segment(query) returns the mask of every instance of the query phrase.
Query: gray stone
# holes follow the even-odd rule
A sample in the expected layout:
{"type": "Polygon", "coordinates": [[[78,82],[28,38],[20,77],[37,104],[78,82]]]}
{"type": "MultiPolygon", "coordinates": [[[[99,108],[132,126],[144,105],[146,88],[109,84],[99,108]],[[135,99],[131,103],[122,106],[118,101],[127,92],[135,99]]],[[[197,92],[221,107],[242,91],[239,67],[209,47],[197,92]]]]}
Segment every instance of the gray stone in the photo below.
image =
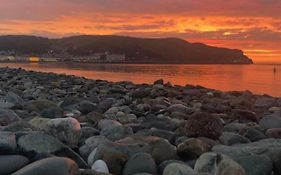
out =
{"type": "Polygon", "coordinates": [[[144,173],[157,174],[157,169],[156,164],[154,160],[151,155],[144,153],[138,153],[131,157],[127,162],[123,170],[123,175],[130,175],[138,173],[144,173]]]}
{"type": "Polygon", "coordinates": [[[177,112],[185,114],[191,114],[193,111],[193,109],[186,106],[182,104],[174,104],[170,106],[170,108],[169,106],[167,110],[171,113],[173,112],[177,112]]]}
{"type": "Polygon", "coordinates": [[[21,119],[16,113],[11,110],[0,109],[0,125],[5,126],[6,126],[16,121],[22,120],[21,119]]]}
{"type": "Polygon", "coordinates": [[[17,147],[16,138],[15,134],[11,132],[1,131],[0,132],[0,154],[6,154],[15,152],[17,147]]]}
{"type": "Polygon", "coordinates": [[[276,101],[274,98],[270,97],[259,97],[255,102],[254,106],[258,108],[268,108],[273,106],[276,101]]]}
{"type": "Polygon", "coordinates": [[[81,129],[80,124],[76,119],[69,117],[68,118],[64,118],[52,119],[49,121],[48,122],[45,128],[45,131],[50,134],[64,143],[68,145],[77,145],[79,141],[81,134],[81,129]]]}
{"type": "Polygon", "coordinates": [[[241,136],[241,135],[229,132],[223,132],[223,133],[219,138],[220,142],[225,145],[230,145],[242,143],[248,143],[251,141],[245,137],[241,136]]]}
{"type": "Polygon", "coordinates": [[[13,175],[79,175],[78,167],[76,163],[70,159],[64,158],[52,157],[54,158],[48,158],[37,161],[23,168],[12,174],[13,175]]]}
{"type": "Polygon", "coordinates": [[[47,154],[53,154],[65,148],[65,145],[53,137],[46,134],[38,133],[33,133],[35,134],[30,134],[24,135],[19,138],[17,143],[20,149],[25,153],[29,155],[33,155],[42,154],[42,155],[47,154]]]}
{"type": "Polygon", "coordinates": [[[13,108],[22,108],[24,104],[24,103],[23,99],[16,94],[10,91],[11,92],[8,92],[5,96],[3,100],[4,102],[13,104],[13,108]]]}
{"type": "Polygon", "coordinates": [[[98,109],[97,106],[97,104],[91,102],[86,100],[84,100],[80,102],[79,101],[77,109],[83,114],[84,114],[84,115],[89,113],[98,109]]]}
{"type": "Polygon", "coordinates": [[[260,126],[266,129],[275,128],[281,128],[281,117],[280,117],[273,115],[268,115],[270,116],[266,116],[261,119],[259,123],[260,126]]]}
{"type": "Polygon", "coordinates": [[[273,164],[270,158],[266,156],[258,155],[250,155],[252,156],[247,156],[235,158],[234,160],[241,165],[244,169],[247,175],[271,175],[272,173],[273,168],[273,164]]]}
{"type": "Polygon", "coordinates": [[[246,175],[245,170],[237,163],[231,159],[224,155],[211,152],[207,153],[202,154],[196,162],[194,169],[196,172],[203,173],[209,173],[217,175],[246,175]]]}
{"type": "Polygon", "coordinates": [[[63,111],[60,107],[56,106],[51,106],[53,107],[50,107],[46,109],[43,110],[40,114],[41,117],[54,119],[55,118],[62,118],[63,116],[63,111]]]}
{"type": "Polygon", "coordinates": [[[18,170],[23,167],[29,163],[29,159],[23,156],[19,155],[0,155],[0,174],[3,175],[9,175],[14,172],[18,170]]]}
{"type": "Polygon", "coordinates": [[[37,112],[39,113],[44,110],[51,107],[55,107],[57,106],[54,102],[47,100],[34,100],[36,101],[31,101],[25,104],[24,108],[30,112],[35,111],[33,112],[37,112]]]}
{"type": "Polygon", "coordinates": [[[172,163],[167,166],[166,167],[163,172],[163,175],[195,175],[195,171],[191,168],[188,166],[181,163],[172,163]]]}
{"type": "Polygon", "coordinates": [[[100,134],[103,136],[104,136],[110,140],[114,141],[119,140],[128,136],[132,134],[133,134],[133,132],[132,128],[125,126],[114,126],[116,127],[107,128],[102,130],[100,134]]]}
{"type": "Polygon", "coordinates": [[[114,120],[106,119],[102,119],[104,120],[100,120],[98,124],[98,126],[100,130],[114,128],[112,127],[118,126],[122,126],[122,124],[114,120]]]}
{"type": "Polygon", "coordinates": [[[202,141],[198,139],[193,138],[185,140],[183,143],[182,143],[177,146],[177,152],[180,157],[186,160],[189,160],[197,158],[202,154],[209,151],[207,144],[206,144],[202,141]]]}

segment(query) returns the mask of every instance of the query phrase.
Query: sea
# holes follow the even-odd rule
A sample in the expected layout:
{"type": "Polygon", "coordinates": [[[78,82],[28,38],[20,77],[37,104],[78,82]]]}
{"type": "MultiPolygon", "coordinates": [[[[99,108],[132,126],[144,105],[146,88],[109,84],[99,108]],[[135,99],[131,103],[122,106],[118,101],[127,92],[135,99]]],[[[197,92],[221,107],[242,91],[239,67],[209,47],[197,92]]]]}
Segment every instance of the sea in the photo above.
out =
{"type": "Polygon", "coordinates": [[[147,83],[153,83],[155,80],[162,79],[166,82],[169,82],[175,85],[187,85],[187,84],[204,86],[204,87],[226,91],[240,91],[249,90],[256,94],[265,94],[277,97],[281,97],[281,65],[267,65],[263,64],[243,65],[207,65],[163,64],[105,64],[83,63],[56,62],[54,63],[0,63],[0,67],[22,68],[28,70],[43,72],[50,72],[62,74],[74,75],[97,80],[106,80],[114,82],[123,81],[130,81],[138,84],[147,83]]]}

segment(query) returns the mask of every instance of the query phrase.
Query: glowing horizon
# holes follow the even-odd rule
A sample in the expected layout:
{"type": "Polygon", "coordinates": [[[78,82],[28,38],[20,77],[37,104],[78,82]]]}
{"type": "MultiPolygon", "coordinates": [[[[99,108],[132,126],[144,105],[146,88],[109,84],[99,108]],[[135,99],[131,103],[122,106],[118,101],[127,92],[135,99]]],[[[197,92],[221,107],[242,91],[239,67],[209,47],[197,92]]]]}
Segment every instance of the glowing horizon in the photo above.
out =
{"type": "Polygon", "coordinates": [[[17,35],[21,34],[26,35],[33,35],[54,38],[67,36],[87,34],[90,35],[121,35],[139,37],[176,37],[184,39],[190,42],[199,42],[214,46],[240,49],[256,63],[281,63],[281,1],[271,0],[254,0],[229,2],[221,0],[203,0],[199,1],[185,0],[138,0],[134,1],[126,0],[83,0],[79,1],[71,0],[62,0],[58,1],[52,0],[0,0],[0,35],[17,35]]]}

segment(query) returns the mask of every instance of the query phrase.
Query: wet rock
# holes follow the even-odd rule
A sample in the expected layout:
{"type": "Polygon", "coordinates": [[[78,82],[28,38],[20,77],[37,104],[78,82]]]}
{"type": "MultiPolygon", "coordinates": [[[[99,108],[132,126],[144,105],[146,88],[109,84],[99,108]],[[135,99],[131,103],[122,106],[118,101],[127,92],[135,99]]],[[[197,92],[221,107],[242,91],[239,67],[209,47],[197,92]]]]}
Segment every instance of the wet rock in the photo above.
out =
{"type": "Polygon", "coordinates": [[[199,136],[206,137],[215,139],[217,138],[222,134],[223,130],[223,124],[222,122],[217,116],[211,115],[207,113],[197,113],[195,114],[187,120],[185,128],[186,130],[186,134],[190,137],[201,137],[199,136]]]}
{"type": "Polygon", "coordinates": [[[51,175],[49,174],[56,175],[77,175],[79,174],[78,167],[76,163],[70,159],[64,158],[52,157],[54,158],[48,158],[37,161],[21,169],[14,173],[12,174],[15,175],[51,175]]]}
{"type": "Polygon", "coordinates": [[[179,156],[185,160],[189,160],[197,158],[202,154],[209,151],[209,150],[206,144],[202,141],[198,139],[193,138],[185,140],[183,143],[182,143],[177,146],[177,152],[179,156]]]}
{"type": "Polygon", "coordinates": [[[140,154],[136,154],[129,159],[126,164],[123,170],[123,175],[130,175],[138,173],[144,173],[157,174],[157,169],[156,164],[154,160],[151,156],[151,155],[144,153],[138,153],[140,154]]]}
{"type": "Polygon", "coordinates": [[[29,159],[23,156],[19,155],[0,155],[0,174],[3,175],[9,175],[16,171],[20,169],[29,163],[29,159]]]}
{"type": "Polygon", "coordinates": [[[14,133],[10,132],[2,131],[0,131],[0,154],[6,154],[15,152],[17,147],[16,141],[16,137],[14,133]]]}
{"type": "Polygon", "coordinates": [[[10,110],[0,109],[0,126],[3,125],[1,126],[6,126],[14,122],[21,120],[21,119],[14,111],[10,110]]]}
{"type": "Polygon", "coordinates": [[[52,119],[49,121],[48,122],[46,126],[45,131],[50,134],[64,143],[68,145],[77,145],[79,141],[81,134],[81,129],[80,124],[76,119],[69,117],[68,118],[64,118],[52,119]]]}
{"type": "Polygon", "coordinates": [[[179,163],[173,163],[169,164],[165,169],[164,168],[163,175],[195,175],[195,171],[193,169],[186,165],[179,163]]]}
{"type": "Polygon", "coordinates": [[[224,155],[210,152],[202,155],[199,158],[196,162],[194,170],[200,173],[207,173],[219,175],[246,175],[245,170],[237,163],[231,159],[224,155]]]}

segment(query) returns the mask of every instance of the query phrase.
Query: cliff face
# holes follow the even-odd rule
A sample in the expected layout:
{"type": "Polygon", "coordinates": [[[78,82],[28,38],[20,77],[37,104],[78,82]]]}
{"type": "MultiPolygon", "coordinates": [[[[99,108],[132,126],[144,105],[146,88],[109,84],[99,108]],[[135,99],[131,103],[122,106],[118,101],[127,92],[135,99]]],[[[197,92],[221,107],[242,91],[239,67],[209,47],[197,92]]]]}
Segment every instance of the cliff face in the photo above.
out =
{"type": "Polygon", "coordinates": [[[202,64],[206,63],[211,64],[251,64],[252,60],[247,57],[241,50],[222,48],[215,47],[197,43],[190,43],[184,40],[175,38],[151,39],[116,36],[104,36],[84,35],[82,36],[76,36],[59,39],[51,39],[29,36],[0,36],[0,51],[11,51],[17,54],[46,54],[51,52],[58,53],[63,53],[74,56],[88,56],[97,53],[102,53],[107,52],[117,54],[126,54],[126,62],[132,62],[171,63],[197,63],[202,64]]]}

